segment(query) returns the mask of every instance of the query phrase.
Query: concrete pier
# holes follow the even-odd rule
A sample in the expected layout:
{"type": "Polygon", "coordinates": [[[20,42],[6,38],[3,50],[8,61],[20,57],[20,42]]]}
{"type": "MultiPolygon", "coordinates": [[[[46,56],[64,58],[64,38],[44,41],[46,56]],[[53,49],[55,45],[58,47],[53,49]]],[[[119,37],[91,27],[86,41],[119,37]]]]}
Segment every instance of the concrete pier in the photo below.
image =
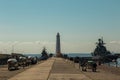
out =
{"type": "Polygon", "coordinates": [[[74,68],[74,66],[66,62],[64,62],[66,61],[60,58],[53,58],[51,59],[50,59],[40,64],[38,64],[29,69],[28,69],[25,71],[21,73],[20,73],[17,75],[9,79],[10,80],[92,80],[90,79],[83,74],[81,72],[74,68]]]}
{"type": "Polygon", "coordinates": [[[49,76],[50,72],[52,68],[53,62],[54,64],[54,59],[50,59],[42,63],[36,65],[29,69],[28,69],[25,71],[21,73],[20,73],[17,75],[7,80],[47,80],[49,76]]]}
{"type": "Polygon", "coordinates": [[[76,69],[73,64],[71,64],[60,58],[56,58],[56,60],[54,62],[50,75],[48,80],[92,80],[90,79],[83,74],[82,75],[81,71],[76,69]]]}
{"type": "Polygon", "coordinates": [[[78,68],[78,64],[77,66],[73,63],[72,63],[69,61],[67,61],[61,58],[53,58],[49,59],[43,62],[32,67],[28,69],[23,72],[20,73],[9,79],[7,80],[120,80],[120,76],[118,75],[106,72],[100,69],[97,70],[97,72],[93,72],[90,70],[89,70],[86,72],[82,72],[81,69],[78,68]]]}

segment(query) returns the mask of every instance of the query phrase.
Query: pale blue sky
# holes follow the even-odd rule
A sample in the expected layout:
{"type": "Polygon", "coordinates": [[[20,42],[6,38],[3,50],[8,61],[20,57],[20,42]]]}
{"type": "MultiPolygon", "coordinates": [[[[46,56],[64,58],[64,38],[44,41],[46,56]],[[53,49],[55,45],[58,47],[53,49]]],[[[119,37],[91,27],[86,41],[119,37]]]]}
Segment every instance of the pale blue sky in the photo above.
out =
{"type": "Polygon", "coordinates": [[[35,53],[41,52],[38,50],[40,49],[44,46],[46,46],[49,52],[55,52],[55,41],[56,41],[55,37],[58,31],[61,35],[61,40],[62,52],[66,53],[69,52],[92,52],[95,47],[95,43],[99,37],[103,36],[108,48],[110,51],[119,52],[120,52],[120,36],[119,38],[120,30],[120,0],[0,0],[0,40],[1,42],[0,51],[5,52],[10,52],[11,47],[6,47],[6,46],[11,44],[11,45],[15,44],[15,46],[16,52],[22,50],[20,51],[35,53]],[[28,46],[28,42],[29,43],[33,43],[33,44],[32,44],[28,46]],[[37,45],[38,41],[41,44],[37,45]],[[35,47],[32,49],[34,44],[35,47]],[[23,44],[23,43],[27,43],[27,44],[23,44]],[[36,47],[36,46],[40,48],[36,48],[36,47]],[[34,42],[36,43],[35,45],[34,42]]]}

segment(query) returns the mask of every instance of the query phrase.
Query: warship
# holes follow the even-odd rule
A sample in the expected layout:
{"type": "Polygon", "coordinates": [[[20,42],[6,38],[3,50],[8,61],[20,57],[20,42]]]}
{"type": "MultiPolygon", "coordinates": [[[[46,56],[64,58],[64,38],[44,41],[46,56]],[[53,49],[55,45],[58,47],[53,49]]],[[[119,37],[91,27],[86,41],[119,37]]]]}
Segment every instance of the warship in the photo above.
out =
{"type": "Polygon", "coordinates": [[[99,38],[97,43],[96,41],[96,47],[94,51],[94,52],[91,53],[93,58],[94,59],[100,62],[101,63],[106,63],[114,61],[117,61],[118,56],[115,55],[108,50],[107,51],[105,44],[107,43],[104,43],[103,38],[104,37],[100,38],[99,38]]]}

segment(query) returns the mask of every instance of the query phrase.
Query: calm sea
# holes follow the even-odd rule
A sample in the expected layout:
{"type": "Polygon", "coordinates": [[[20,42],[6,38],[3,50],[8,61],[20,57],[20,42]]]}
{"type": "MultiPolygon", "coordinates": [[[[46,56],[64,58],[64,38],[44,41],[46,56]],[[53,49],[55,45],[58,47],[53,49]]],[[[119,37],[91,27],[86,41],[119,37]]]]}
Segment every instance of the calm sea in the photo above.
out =
{"type": "Polygon", "coordinates": [[[71,53],[67,54],[69,57],[91,57],[93,56],[89,53],[71,53]]]}
{"type": "Polygon", "coordinates": [[[26,56],[32,56],[40,58],[41,56],[40,52],[39,54],[32,53],[34,54],[30,53],[31,54],[28,53],[23,54],[26,56]]]}
{"type": "MultiPolygon", "coordinates": [[[[89,53],[71,53],[67,54],[69,57],[91,57],[93,56],[89,53]]],[[[30,56],[35,56],[39,58],[41,57],[41,56],[40,52],[39,54],[25,54],[23,55],[30,56]]],[[[118,65],[119,68],[120,66],[120,58],[117,59],[118,65]]],[[[115,63],[110,63],[111,66],[115,66],[115,63]]]]}

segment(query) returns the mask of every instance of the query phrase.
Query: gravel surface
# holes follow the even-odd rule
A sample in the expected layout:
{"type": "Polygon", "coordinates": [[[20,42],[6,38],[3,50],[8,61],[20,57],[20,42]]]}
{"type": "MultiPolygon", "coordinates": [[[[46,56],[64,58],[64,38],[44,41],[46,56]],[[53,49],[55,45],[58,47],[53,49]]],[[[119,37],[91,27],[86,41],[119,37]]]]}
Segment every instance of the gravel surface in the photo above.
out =
{"type": "Polygon", "coordinates": [[[24,68],[19,68],[19,70],[14,70],[10,71],[7,69],[7,65],[3,65],[5,66],[0,66],[0,80],[8,80],[8,78],[12,77],[19,73],[24,71],[29,68],[31,67],[26,67],[23,69],[24,68]]]}
{"type": "MultiPolygon", "coordinates": [[[[110,67],[106,65],[102,65],[97,67],[97,72],[92,72],[92,70],[91,69],[87,69],[87,71],[85,72],[82,71],[82,73],[88,77],[93,80],[120,80],[120,68],[112,67],[110,67]]],[[[78,69],[78,64],[76,64],[76,68],[78,69]]],[[[80,71],[82,70],[80,69],[79,69],[80,71]]]]}

